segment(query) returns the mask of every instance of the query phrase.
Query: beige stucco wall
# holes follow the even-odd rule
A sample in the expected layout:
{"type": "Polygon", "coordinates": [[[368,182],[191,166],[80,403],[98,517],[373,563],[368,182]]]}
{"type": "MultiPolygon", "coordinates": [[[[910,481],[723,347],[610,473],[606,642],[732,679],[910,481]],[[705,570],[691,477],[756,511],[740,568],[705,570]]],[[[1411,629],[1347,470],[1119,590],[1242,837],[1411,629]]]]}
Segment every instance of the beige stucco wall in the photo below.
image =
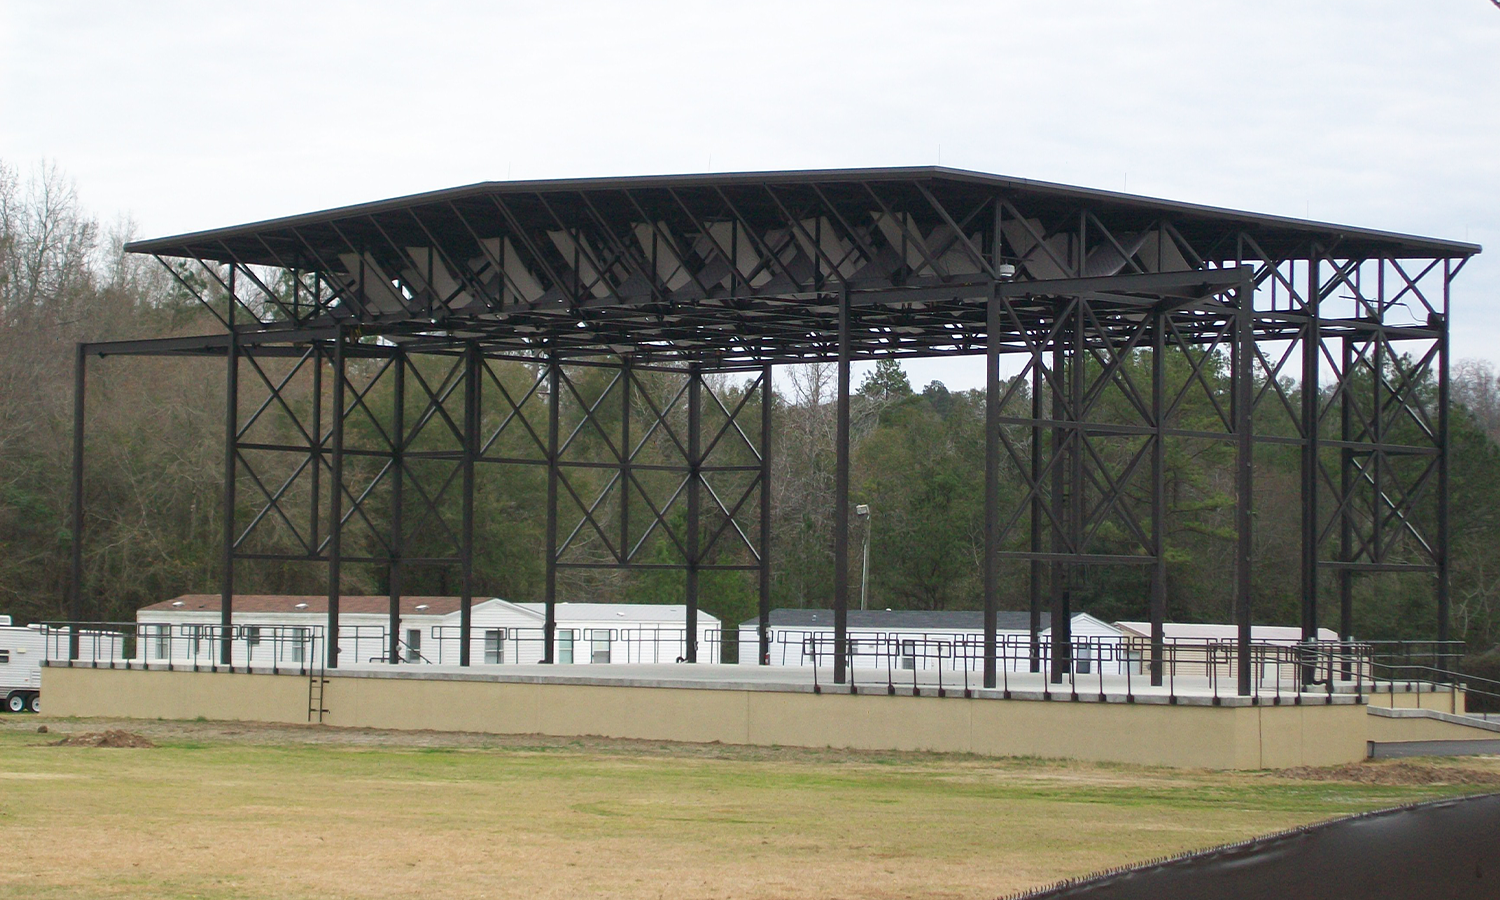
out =
{"type": "Polygon", "coordinates": [[[307,722],[308,682],[305,677],[262,675],[48,667],[41,670],[45,714],[60,716],[117,716],[133,718],[193,719],[198,717],[299,724],[307,722]]]}
{"type": "MultiPolygon", "coordinates": [[[[1368,735],[1365,708],[1354,705],[1231,707],[800,693],[727,689],[701,689],[341,676],[330,678],[325,692],[326,724],[342,726],[608,737],[763,745],[964,752],[998,756],[1027,755],[1188,767],[1261,768],[1342,763],[1364,758],[1368,735]]],[[[299,676],[49,668],[42,675],[47,712],[52,715],[196,718],[306,723],[308,679],[299,676]]]]}

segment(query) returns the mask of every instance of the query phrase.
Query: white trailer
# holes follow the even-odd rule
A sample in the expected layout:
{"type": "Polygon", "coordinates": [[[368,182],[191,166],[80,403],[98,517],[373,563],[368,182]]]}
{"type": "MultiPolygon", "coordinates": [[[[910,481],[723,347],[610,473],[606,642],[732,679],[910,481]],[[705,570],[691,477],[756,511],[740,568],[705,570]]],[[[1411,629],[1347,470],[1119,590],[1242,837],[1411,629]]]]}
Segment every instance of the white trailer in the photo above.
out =
{"type": "Polygon", "coordinates": [[[3,709],[10,712],[40,712],[41,663],[45,656],[46,639],[38,626],[26,627],[12,626],[10,616],[0,616],[0,699],[3,703],[3,709]]]}

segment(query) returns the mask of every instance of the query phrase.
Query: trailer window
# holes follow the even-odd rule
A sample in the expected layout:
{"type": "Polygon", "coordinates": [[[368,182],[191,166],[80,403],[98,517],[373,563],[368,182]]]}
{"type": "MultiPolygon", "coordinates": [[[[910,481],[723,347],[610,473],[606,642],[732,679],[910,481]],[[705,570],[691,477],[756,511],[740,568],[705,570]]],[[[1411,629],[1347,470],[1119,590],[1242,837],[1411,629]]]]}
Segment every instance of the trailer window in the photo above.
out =
{"type": "Polygon", "coordinates": [[[421,662],[421,629],[407,629],[406,634],[406,642],[407,648],[405,661],[408,663],[417,663],[421,662]]]}
{"type": "Polygon", "coordinates": [[[574,631],[570,629],[557,630],[557,637],[558,663],[563,664],[572,664],[574,660],[574,631]]]}
{"type": "Polygon", "coordinates": [[[591,663],[598,664],[606,664],[610,663],[611,639],[610,629],[598,629],[590,631],[591,663]]]}
{"type": "Polygon", "coordinates": [[[304,661],[306,644],[308,639],[308,629],[304,627],[293,627],[288,630],[291,643],[290,650],[290,661],[300,663],[304,661]]]}
{"type": "Polygon", "coordinates": [[[171,652],[171,625],[157,625],[154,630],[155,644],[155,657],[160,660],[170,658],[171,652]]]}
{"type": "Polygon", "coordinates": [[[5,649],[0,649],[0,664],[8,664],[10,660],[9,650],[5,649]]]}
{"type": "Polygon", "coordinates": [[[490,629],[485,631],[484,638],[484,661],[488,664],[501,664],[505,663],[504,652],[504,632],[499,629],[490,629]]]}

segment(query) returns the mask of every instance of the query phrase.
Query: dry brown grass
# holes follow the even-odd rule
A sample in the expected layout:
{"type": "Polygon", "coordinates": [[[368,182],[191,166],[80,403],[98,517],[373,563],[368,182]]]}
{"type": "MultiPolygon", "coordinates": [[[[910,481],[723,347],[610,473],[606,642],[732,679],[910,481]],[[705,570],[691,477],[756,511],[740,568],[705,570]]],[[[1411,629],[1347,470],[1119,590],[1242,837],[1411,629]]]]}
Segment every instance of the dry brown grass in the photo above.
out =
{"type": "MultiPolygon", "coordinates": [[[[1032,760],[787,749],[205,723],[52,722],[52,735],[38,735],[35,717],[0,717],[0,839],[7,851],[0,873],[0,897],[383,898],[387,897],[664,898],[986,897],[1112,866],[1425,797],[1473,791],[1473,781],[1365,778],[1365,767],[1299,774],[1219,773],[1032,760]],[[155,750],[49,746],[49,740],[105,726],[123,727],[159,745],[155,750]]],[[[1500,776],[1500,764],[1470,760],[1463,770],[1500,776]]],[[[1404,760],[1401,767],[1453,768],[1404,760]]]]}

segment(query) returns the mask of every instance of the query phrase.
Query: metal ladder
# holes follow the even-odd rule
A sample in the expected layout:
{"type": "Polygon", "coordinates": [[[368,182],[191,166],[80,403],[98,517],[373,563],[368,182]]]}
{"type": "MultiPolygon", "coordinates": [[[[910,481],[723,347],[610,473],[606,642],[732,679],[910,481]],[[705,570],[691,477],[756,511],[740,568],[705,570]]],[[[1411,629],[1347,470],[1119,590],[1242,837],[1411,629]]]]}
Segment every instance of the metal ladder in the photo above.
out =
{"type": "Polygon", "coordinates": [[[323,723],[325,715],[330,711],[325,706],[326,690],[329,680],[326,676],[322,665],[309,666],[308,723],[323,723]]]}

